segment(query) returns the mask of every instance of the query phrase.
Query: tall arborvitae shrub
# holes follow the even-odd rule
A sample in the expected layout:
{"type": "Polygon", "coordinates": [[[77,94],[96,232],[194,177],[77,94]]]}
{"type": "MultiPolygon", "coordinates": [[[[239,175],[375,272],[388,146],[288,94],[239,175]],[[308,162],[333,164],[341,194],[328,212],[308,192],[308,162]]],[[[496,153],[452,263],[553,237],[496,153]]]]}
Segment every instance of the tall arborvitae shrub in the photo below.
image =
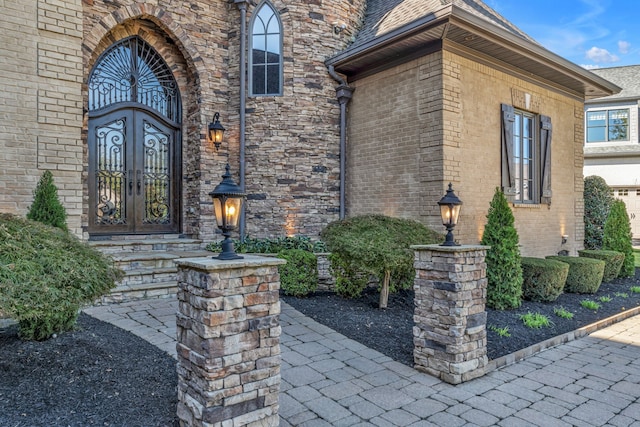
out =
{"type": "Polygon", "coordinates": [[[615,200],[612,205],[608,216],[604,226],[603,249],[616,251],[624,253],[625,257],[624,261],[618,277],[631,277],[635,275],[634,258],[632,243],[632,236],[629,218],[626,209],[625,203],[621,200],[615,200]]]}
{"type": "Polygon", "coordinates": [[[487,217],[488,221],[485,227],[481,243],[491,247],[487,252],[486,260],[488,285],[487,290],[487,305],[492,308],[501,310],[518,308],[521,304],[523,277],[520,252],[518,246],[519,238],[514,225],[514,218],[506,198],[498,187],[491,202],[487,217]]]}
{"type": "Polygon", "coordinates": [[[604,233],[604,225],[614,199],[610,188],[604,179],[598,176],[590,176],[585,178],[584,183],[584,199],[585,211],[584,215],[585,231],[584,245],[586,250],[597,250],[602,249],[602,245],[604,233]]]}
{"type": "Polygon", "coordinates": [[[27,215],[27,219],[33,220],[65,230],[67,230],[66,219],[66,212],[58,197],[58,191],[53,181],[53,174],[49,171],[45,171],[40,179],[34,192],[34,201],[27,215]]]}

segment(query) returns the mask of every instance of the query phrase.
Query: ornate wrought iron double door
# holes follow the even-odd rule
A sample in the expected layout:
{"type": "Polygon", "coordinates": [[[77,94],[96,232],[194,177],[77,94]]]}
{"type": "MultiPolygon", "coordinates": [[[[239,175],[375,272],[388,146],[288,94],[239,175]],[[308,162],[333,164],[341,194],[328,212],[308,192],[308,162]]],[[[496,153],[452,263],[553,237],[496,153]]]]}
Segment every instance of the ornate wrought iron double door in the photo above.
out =
{"type": "Polygon", "coordinates": [[[177,232],[179,224],[178,220],[179,204],[176,161],[176,141],[178,131],[150,112],[140,109],[131,108],[116,110],[90,120],[88,140],[89,146],[89,193],[90,197],[89,230],[90,234],[123,234],[177,232]]]}

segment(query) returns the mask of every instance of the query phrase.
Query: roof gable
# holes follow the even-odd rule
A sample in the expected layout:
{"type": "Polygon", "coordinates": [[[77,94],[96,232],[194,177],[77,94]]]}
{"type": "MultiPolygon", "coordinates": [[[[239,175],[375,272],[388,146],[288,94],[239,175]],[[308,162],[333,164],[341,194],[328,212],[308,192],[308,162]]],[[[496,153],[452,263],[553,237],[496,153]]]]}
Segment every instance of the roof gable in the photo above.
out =
{"type": "Polygon", "coordinates": [[[629,100],[636,99],[640,99],[640,65],[633,65],[627,66],[595,69],[591,70],[593,73],[621,87],[623,89],[618,93],[606,97],[593,99],[592,102],[629,100]]]}

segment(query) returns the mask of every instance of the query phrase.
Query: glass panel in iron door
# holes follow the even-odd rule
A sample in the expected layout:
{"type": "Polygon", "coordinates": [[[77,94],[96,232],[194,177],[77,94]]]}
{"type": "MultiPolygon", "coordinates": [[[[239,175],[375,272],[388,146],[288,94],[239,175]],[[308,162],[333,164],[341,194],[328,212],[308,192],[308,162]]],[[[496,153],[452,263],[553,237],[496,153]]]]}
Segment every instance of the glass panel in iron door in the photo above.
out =
{"type": "Polygon", "coordinates": [[[143,143],[139,145],[140,149],[137,153],[137,162],[139,166],[136,170],[136,178],[137,186],[136,193],[138,197],[136,204],[136,228],[141,231],[174,231],[177,225],[176,216],[176,200],[173,175],[173,169],[174,131],[148,116],[138,113],[139,120],[138,124],[141,128],[141,139],[143,143]]]}
{"type": "Polygon", "coordinates": [[[130,139],[131,114],[111,114],[97,121],[90,131],[90,165],[89,170],[90,212],[90,231],[108,232],[127,232],[132,230],[133,224],[131,220],[131,208],[127,193],[127,185],[133,183],[127,175],[127,149],[130,144],[130,139]]]}

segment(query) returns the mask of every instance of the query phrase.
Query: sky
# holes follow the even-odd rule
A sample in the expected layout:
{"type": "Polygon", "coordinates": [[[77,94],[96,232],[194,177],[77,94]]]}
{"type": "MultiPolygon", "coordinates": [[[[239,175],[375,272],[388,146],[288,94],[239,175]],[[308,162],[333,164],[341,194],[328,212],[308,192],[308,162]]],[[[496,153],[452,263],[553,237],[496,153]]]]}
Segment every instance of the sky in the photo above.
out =
{"type": "Polygon", "coordinates": [[[578,65],[588,69],[640,64],[640,0],[483,0],[487,4],[547,49],[578,65]]]}

